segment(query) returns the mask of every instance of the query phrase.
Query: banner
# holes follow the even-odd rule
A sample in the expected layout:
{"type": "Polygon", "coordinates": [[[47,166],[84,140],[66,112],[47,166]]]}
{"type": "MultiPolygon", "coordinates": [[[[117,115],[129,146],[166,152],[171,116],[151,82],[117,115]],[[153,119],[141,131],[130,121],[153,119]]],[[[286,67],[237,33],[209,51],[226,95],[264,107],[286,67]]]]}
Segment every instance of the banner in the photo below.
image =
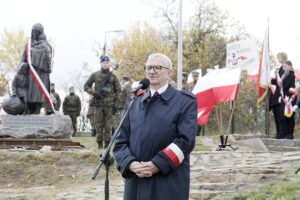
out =
{"type": "Polygon", "coordinates": [[[258,73],[259,59],[258,45],[256,40],[252,39],[247,39],[249,40],[243,40],[227,44],[226,57],[226,68],[231,68],[229,69],[240,67],[243,71],[247,71],[247,74],[251,80],[256,78],[258,73]]]}

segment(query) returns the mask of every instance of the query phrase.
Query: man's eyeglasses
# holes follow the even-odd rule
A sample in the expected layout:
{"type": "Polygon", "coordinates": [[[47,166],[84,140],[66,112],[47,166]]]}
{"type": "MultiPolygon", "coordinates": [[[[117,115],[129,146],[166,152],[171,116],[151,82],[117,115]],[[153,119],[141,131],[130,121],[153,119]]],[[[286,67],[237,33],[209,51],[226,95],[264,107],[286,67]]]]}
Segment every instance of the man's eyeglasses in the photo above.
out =
{"type": "Polygon", "coordinates": [[[152,68],[154,72],[158,72],[162,70],[162,68],[168,69],[170,69],[162,66],[145,66],[144,70],[145,68],[145,72],[146,70],[147,72],[151,71],[152,68]]]}

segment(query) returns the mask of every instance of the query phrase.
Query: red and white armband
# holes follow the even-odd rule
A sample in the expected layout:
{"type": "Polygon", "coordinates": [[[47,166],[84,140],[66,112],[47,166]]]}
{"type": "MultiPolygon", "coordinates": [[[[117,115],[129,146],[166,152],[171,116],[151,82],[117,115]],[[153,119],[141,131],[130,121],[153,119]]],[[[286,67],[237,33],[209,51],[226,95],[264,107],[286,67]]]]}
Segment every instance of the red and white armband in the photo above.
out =
{"type": "Polygon", "coordinates": [[[180,148],[174,143],[171,143],[169,146],[162,150],[169,158],[176,167],[178,167],[182,162],[184,158],[184,155],[180,148]]]}

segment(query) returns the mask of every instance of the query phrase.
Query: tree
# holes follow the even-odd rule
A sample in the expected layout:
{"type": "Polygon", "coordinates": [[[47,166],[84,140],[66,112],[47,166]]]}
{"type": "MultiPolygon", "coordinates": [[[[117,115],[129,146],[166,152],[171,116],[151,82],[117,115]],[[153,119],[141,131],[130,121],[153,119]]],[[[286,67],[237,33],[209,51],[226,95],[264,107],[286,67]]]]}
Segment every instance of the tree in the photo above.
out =
{"type": "Polygon", "coordinates": [[[26,41],[26,36],[25,38],[24,30],[20,29],[19,29],[15,31],[9,31],[5,28],[2,34],[1,33],[0,48],[0,95],[3,95],[8,89],[7,90],[8,82],[9,81],[7,78],[9,73],[14,73],[18,70],[22,55],[26,41]]]}
{"type": "Polygon", "coordinates": [[[122,39],[114,42],[113,47],[112,54],[115,60],[122,61],[119,63],[120,67],[117,72],[118,75],[121,76],[125,74],[132,76],[133,79],[141,79],[144,75],[143,68],[146,62],[148,56],[153,53],[158,52],[168,55],[172,59],[176,58],[176,53],[171,49],[169,44],[163,39],[162,34],[146,23],[142,25],[138,24],[134,25],[132,29],[126,33],[122,39]]]}
{"type": "Polygon", "coordinates": [[[226,44],[235,40],[243,39],[248,37],[244,30],[243,26],[239,25],[237,22],[230,18],[228,13],[219,9],[214,3],[209,3],[205,2],[203,3],[199,2],[197,12],[192,16],[188,25],[185,33],[184,48],[185,69],[190,71],[198,68],[202,68],[205,73],[207,68],[211,68],[216,65],[218,65],[221,67],[225,66],[226,54],[226,44]]]}
{"type": "MultiPolygon", "coordinates": [[[[184,70],[188,72],[200,68],[202,68],[205,73],[207,68],[210,68],[216,65],[225,66],[226,50],[226,44],[231,41],[237,40],[248,37],[249,35],[245,33],[245,28],[241,25],[228,14],[228,12],[220,10],[215,4],[209,1],[197,0],[193,3],[197,9],[195,14],[190,19],[188,24],[184,25],[183,58],[184,61],[183,66],[184,70]]],[[[178,29],[177,31],[178,23],[178,1],[174,0],[157,0],[154,7],[156,16],[160,16],[162,23],[166,30],[163,36],[165,40],[169,41],[173,49],[177,49],[178,39],[178,29]]],[[[147,3],[154,6],[153,1],[147,3]]]]}

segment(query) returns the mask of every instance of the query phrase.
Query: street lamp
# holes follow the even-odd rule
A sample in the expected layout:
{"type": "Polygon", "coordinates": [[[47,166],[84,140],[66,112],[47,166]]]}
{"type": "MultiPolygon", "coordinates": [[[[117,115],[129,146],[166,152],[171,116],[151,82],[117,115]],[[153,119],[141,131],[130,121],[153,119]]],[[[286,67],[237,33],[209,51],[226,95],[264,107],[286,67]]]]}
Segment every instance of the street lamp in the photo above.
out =
{"type": "Polygon", "coordinates": [[[182,0],[179,0],[179,7],[178,14],[179,12],[178,32],[178,61],[177,78],[177,89],[181,90],[182,88],[182,62],[183,64],[182,57],[182,42],[183,44],[182,37],[182,0]]]}

